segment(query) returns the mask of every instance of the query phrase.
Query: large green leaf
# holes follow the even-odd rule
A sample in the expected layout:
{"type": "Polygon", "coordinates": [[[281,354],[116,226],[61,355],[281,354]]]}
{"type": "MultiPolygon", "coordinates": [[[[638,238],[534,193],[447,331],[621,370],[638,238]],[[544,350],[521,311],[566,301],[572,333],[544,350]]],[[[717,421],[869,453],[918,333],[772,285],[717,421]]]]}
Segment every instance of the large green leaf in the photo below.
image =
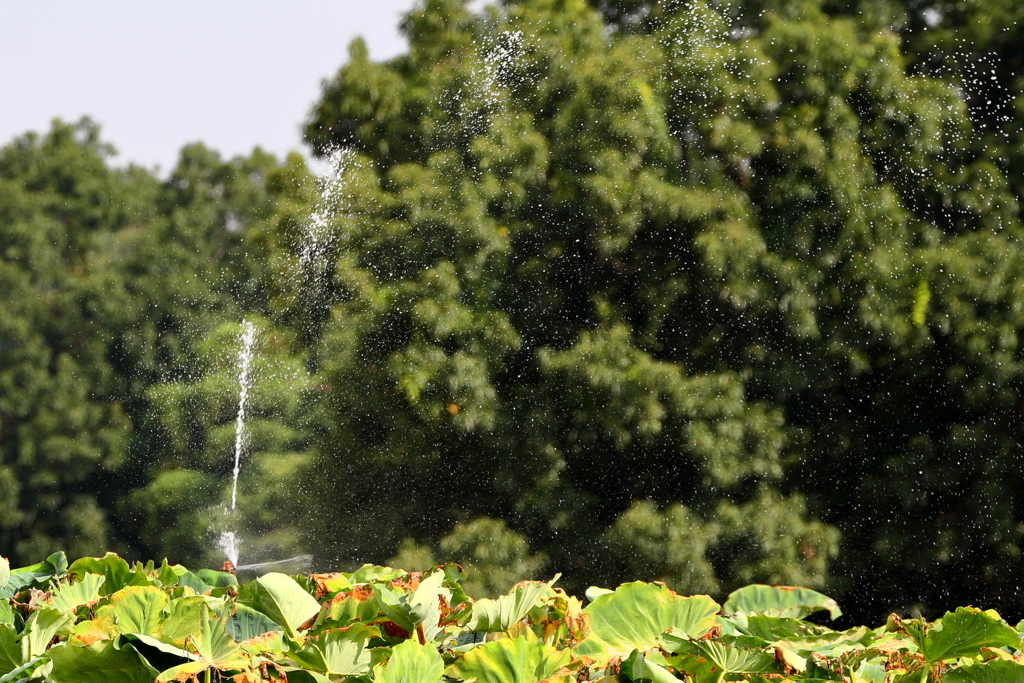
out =
{"type": "Polygon", "coordinates": [[[202,621],[205,617],[205,612],[209,607],[206,597],[199,595],[191,595],[176,599],[170,603],[168,609],[169,613],[160,625],[159,634],[162,638],[172,642],[183,642],[186,638],[199,634],[202,621]]]}
{"type": "Polygon", "coordinates": [[[191,637],[190,641],[197,651],[198,659],[162,671],[157,678],[158,681],[170,681],[180,677],[187,677],[211,669],[221,670],[249,668],[250,660],[242,651],[238,644],[231,639],[226,630],[224,620],[215,617],[208,609],[204,609],[200,621],[199,633],[191,637]]]}
{"type": "Polygon", "coordinates": [[[505,638],[483,644],[472,649],[448,668],[446,674],[457,679],[469,681],[475,679],[483,683],[535,683],[546,679],[570,662],[572,654],[567,650],[558,651],[538,641],[528,640],[522,635],[514,639],[505,638]]]}
{"type": "Polygon", "coordinates": [[[1024,683],[1024,665],[1016,662],[1003,659],[995,659],[990,661],[961,667],[946,672],[942,677],[943,683],[1024,683]]]}
{"type": "Polygon", "coordinates": [[[444,670],[443,659],[432,644],[421,645],[413,640],[406,640],[394,647],[390,658],[386,663],[377,665],[374,670],[373,683],[437,683],[442,677],[444,670]]]}
{"type": "Polygon", "coordinates": [[[294,648],[290,654],[294,661],[305,668],[330,676],[359,676],[369,672],[373,663],[372,654],[368,648],[369,638],[381,635],[377,628],[354,624],[348,628],[325,631],[317,636],[306,639],[301,648],[294,648]]]}
{"type": "Polygon", "coordinates": [[[98,574],[106,577],[101,589],[102,595],[108,595],[116,592],[127,586],[149,586],[153,584],[153,580],[148,577],[145,571],[132,569],[125,560],[113,553],[109,553],[102,558],[79,558],[68,568],[67,572],[80,580],[88,573],[98,574]]]}
{"type": "Polygon", "coordinates": [[[31,680],[40,680],[45,678],[52,669],[52,663],[48,655],[35,658],[0,677],[0,683],[20,683],[31,680]]]}
{"type": "Polygon", "coordinates": [[[72,582],[65,580],[58,581],[51,590],[50,603],[60,611],[72,613],[81,605],[91,603],[99,599],[100,595],[100,590],[105,580],[104,576],[96,574],[85,574],[81,580],[72,582]]]}
{"type": "Polygon", "coordinates": [[[271,631],[280,631],[281,627],[265,615],[243,604],[235,604],[235,610],[227,619],[225,624],[228,632],[235,641],[240,642],[262,635],[271,631]]]}
{"type": "Polygon", "coordinates": [[[128,586],[110,595],[109,603],[96,610],[96,621],[112,623],[117,633],[137,633],[149,635],[157,632],[161,626],[169,606],[169,598],[163,590],[152,586],[128,586]]]}
{"type": "Polygon", "coordinates": [[[53,638],[58,634],[65,635],[72,633],[75,617],[51,608],[36,609],[26,621],[25,627],[20,636],[23,663],[46,652],[53,638]]]}
{"type": "Polygon", "coordinates": [[[198,659],[197,656],[181,648],[166,643],[152,636],[141,634],[122,634],[116,641],[117,646],[121,647],[124,643],[129,643],[156,669],[163,670],[198,659]]]}
{"type": "Polygon", "coordinates": [[[994,612],[981,610],[970,607],[960,607],[954,612],[946,614],[929,627],[918,621],[903,622],[905,627],[918,646],[919,650],[929,664],[945,660],[968,656],[977,656],[981,647],[1010,647],[1016,650],[1021,649],[1021,635],[994,612]]]}
{"type": "Polygon", "coordinates": [[[411,592],[402,588],[394,588],[387,585],[373,584],[378,603],[386,617],[393,621],[411,634],[421,627],[425,641],[432,641],[441,630],[440,623],[440,599],[450,600],[452,593],[444,584],[445,574],[442,569],[436,569],[423,576],[418,586],[411,592]]]}
{"type": "Polygon", "coordinates": [[[7,558],[0,557],[0,589],[3,589],[9,581],[11,573],[10,564],[7,558]]]}
{"type": "Polygon", "coordinates": [[[59,644],[49,649],[49,655],[53,663],[53,668],[48,677],[55,683],[153,683],[158,673],[129,643],[118,649],[112,641],[104,641],[87,647],[79,647],[68,644],[59,644]]]}
{"type": "Polygon", "coordinates": [[[634,650],[626,659],[622,660],[620,667],[620,673],[635,683],[678,683],[678,679],[664,667],[656,663],[649,661],[647,657],[638,650],[634,650]]]}
{"type": "Polygon", "coordinates": [[[625,657],[635,649],[643,652],[657,645],[662,634],[674,628],[694,638],[699,638],[715,626],[719,605],[707,596],[680,597],[663,585],[635,582],[624,584],[613,592],[598,596],[584,611],[590,618],[591,633],[577,646],[577,653],[593,658],[600,666],[613,657],[625,657]]]}
{"type": "Polygon", "coordinates": [[[756,648],[732,647],[713,640],[690,642],[687,653],[669,659],[673,664],[677,664],[680,669],[696,675],[705,671],[708,667],[729,674],[782,673],[774,656],[756,648]]]}
{"type": "Polygon", "coordinates": [[[13,627],[6,624],[0,624],[0,674],[5,674],[16,669],[25,663],[21,647],[17,633],[13,627]]]}
{"type": "Polygon", "coordinates": [[[293,579],[286,575],[278,573],[269,573],[253,581],[253,608],[267,616],[272,621],[281,626],[287,635],[294,638],[298,635],[299,628],[319,613],[321,605],[293,579]]]}
{"type": "Polygon", "coordinates": [[[730,594],[723,608],[725,614],[740,613],[751,615],[759,614],[800,619],[819,611],[828,610],[831,619],[837,619],[842,613],[837,603],[832,598],[811,589],[785,586],[771,586],[760,584],[755,584],[738,589],[730,594]]]}
{"type": "Polygon", "coordinates": [[[67,559],[63,552],[52,553],[45,561],[36,564],[11,570],[7,584],[0,588],[0,598],[10,598],[25,588],[34,584],[45,585],[50,579],[63,577],[68,570],[67,559]]]}
{"type": "Polygon", "coordinates": [[[481,599],[473,603],[471,616],[467,626],[468,631],[498,632],[506,631],[523,618],[547,593],[560,576],[557,576],[549,582],[525,581],[519,584],[508,594],[495,599],[481,599]]]}

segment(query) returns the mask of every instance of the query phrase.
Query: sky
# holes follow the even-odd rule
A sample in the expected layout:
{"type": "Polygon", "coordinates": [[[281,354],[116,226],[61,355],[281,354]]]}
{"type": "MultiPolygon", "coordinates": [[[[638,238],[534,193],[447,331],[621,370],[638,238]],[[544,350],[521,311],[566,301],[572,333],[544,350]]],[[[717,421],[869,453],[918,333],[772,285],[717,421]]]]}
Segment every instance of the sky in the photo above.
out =
{"type": "Polygon", "coordinates": [[[55,117],[73,121],[86,114],[101,124],[104,139],[119,151],[115,164],[137,163],[167,175],[183,145],[200,140],[226,157],[248,153],[257,145],[281,157],[290,150],[303,151],[299,127],[320,91],[321,80],[333,76],[347,58],[347,47],[358,34],[367,41],[371,58],[382,61],[407,49],[397,25],[414,0],[174,0],[0,0],[0,145],[28,131],[45,131],[55,117]]]}

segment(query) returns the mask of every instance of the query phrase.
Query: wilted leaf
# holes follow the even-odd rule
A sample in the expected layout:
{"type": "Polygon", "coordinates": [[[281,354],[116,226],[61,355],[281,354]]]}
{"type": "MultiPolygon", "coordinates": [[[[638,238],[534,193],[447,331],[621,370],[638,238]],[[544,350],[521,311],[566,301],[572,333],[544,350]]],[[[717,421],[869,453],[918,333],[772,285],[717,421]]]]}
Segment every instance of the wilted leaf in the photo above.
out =
{"type": "Polygon", "coordinates": [[[440,599],[451,600],[451,591],[443,585],[445,577],[444,571],[436,569],[424,575],[415,589],[410,592],[377,584],[373,585],[379,604],[386,617],[410,633],[421,627],[426,641],[430,643],[441,630],[440,623],[440,599]]]}

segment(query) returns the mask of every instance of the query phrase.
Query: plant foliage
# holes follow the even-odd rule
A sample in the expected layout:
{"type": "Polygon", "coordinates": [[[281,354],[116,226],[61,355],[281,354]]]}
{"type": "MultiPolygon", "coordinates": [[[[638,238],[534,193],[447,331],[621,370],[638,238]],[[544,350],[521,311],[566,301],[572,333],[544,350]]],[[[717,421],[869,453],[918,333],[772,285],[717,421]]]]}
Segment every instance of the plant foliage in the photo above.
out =
{"type": "Polygon", "coordinates": [[[834,619],[839,607],[818,592],[792,587],[753,585],[734,592],[723,607],[706,595],[679,596],[661,584],[632,582],[612,590],[592,589],[588,606],[548,582],[525,581],[500,598],[473,601],[463,592],[464,571],[452,563],[417,573],[367,565],[355,572],[289,576],[271,572],[242,585],[229,572],[191,572],[179,565],[129,564],[115,555],[77,560],[70,568],[61,553],[47,560],[55,573],[14,570],[13,575],[33,575],[0,605],[0,681],[72,683],[234,680],[238,683],[336,682],[367,683],[649,683],[747,681],[891,683],[1024,681],[1022,633],[994,612],[962,607],[933,622],[891,616],[884,626],[840,631],[805,620],[808,615],[826,609],[834,619]],[[196,589],[197,573],[211,581],[196,589]]]}

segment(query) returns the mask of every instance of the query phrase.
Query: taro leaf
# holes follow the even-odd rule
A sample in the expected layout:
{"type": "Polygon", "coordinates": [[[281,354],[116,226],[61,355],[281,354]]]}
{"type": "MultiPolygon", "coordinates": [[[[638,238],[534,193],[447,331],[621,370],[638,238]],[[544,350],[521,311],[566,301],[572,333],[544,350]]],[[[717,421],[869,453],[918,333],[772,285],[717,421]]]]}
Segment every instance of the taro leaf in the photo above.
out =
{"type": "Polygon", "coordinates": [[[82,558],[77,560],[68,568],[68,572],[81,580],[87,573],[100,574],[106,578],[101,589],[102,595],[108,595],[116,592],[127,586],[150,586],[154,583],[146,574],[144,570],[133,570],[126,561],[113,553],[108,553],[102,558],[82,558]]]}
{"type": "Polygon", "coordinates": [[[296,638],[300,627],[319,613],[321,605],[294,580],[289,576],[278,573],[269,573],[253,581],[252,587],[253,601],[252,607],[265,615],[281,627],[289,637],[296,638]]]}
{"type": "Polygon", "coordinates": [[[412,640],[406,640],[394,647],[390,658],[385,664],[379,664],[375,667],[373,679],[374,683],[437,683],[441,678],[444,672],[444,664],[441,656],[433,645],[422,645],[412,640]]]}
{"type": "Polygon", "coordinates": [[[225,588],[239,585],[235,575],[226,572],[207,569],[202,569],[195,572],[195,576],[201,581],[214,588],[225,588]]]}
{"type": "Polygon", "coordinates": [[[11,573],[10,564],[7,558],[0,557],[0,589],[6,586],[9,581],[11,573]]]}
{"type": "Polygon", "coordinates": [[[577,654],[591,657],[601,666],[613,657],[625,657],[635,649],[645,651],[658,644],[661,635],[673,628],[698,639],[715,626],[719,605],[708,596],[700,595],[689,597],[680,597],[663,585],[638,582],[624,584],[612,593],[600,595],[582,611],[590,617],[591,632],[576,648],[577,654]]]}
{"type": "Polygon", "coordinates": [[[203,581],[193,572],[187,570],[177,577],[177,585],[189,588],[199,594],[203,594],[213,590],[214,586],[209,585],[203,581]]]}
{"type": "Polygon", "coordinates": [[[415,590],[410,593],[386,585],[372,584],[381,608],[386,617],[412,634],[418,627],[422,627],[424,639],[429,643],[442,630],[439,624],[440,618],[440,597],[450,601],[452,595],[450,590],[443,585],[446,576],[443,570],[436,569],[424,576],[415,590]]]}
{"type": "Polygon", "coordinates": [[[381,635],[377,628],[354,624],[348,628],[331,630],[306,639],[302,647],[294,647],[290,653],[291,658],[302,667],[330,676],[359,676],[369,672],[373,663],[372,654],[367,645],[370,638],[381,635]]]}
{"type": "Polygon", "coordinates": [[[0,624],[0,674],[5,674],[18,668],[23,665],[24,661],[22,652],[17,633],[13,627],[5,624],[0,624]]]}
{"type": "Polygon", "coordinates": [[[11,605],[9,600],[0,599],[0,624],[5,624],[13,626],[15,623],[15,612],[11,605]]]}
{"type": "Polygon", "coordinates": [[[110,602],[96,610],[96,621],[101,622],[107,621],[113,623],[118,633],[136,633],[150,635],[158,631],[169,607],[169,598],[163,590],[152,586],[133,586],[123,588],[110,596],[110,602]]]}
{"type": "Polygon", "coordinates": [[[272,631],[280,631],[281,627],[265,615],[243,604],[235,604],[235,611],[227,619],[225,625],[228,632],[234,640],[240,643],[272,631]]]}
{"type": "Polygon", "coordinates": [[[122,634],[117,641],[118,648],[122,646],[125,642],[129,642],[150,664],[159,670],[163,670],[192,661],[196,660],[197,656],[185,650],[163,642],[149,635],[137,634],[122,634]]]}
{"type": "Polygon", "coordinates": [[[448,676],[467,681],[476,679],[481,683],[534,683],[547,679],[570,662],[572,656],[569,650],[558,651],[536,640],[527,640],[523,635],[512,639],[505,638],[483,644],[471,650],[445,670],[448,676]]]}
{"type": "Polygon", "coordinates": [[[771,586],[760,584],[755,584],[738,589],[730,594],[723,609],[726,614],[739,613],[750,615],[759,614],[800,619],[819,611],[827,610],[833,620],[839,617],[842,613],[837,603],[827,596],[811,589],[785,586],[771,586]]]}
{"type": "Polygon", "coordinates": [[[165,557],[160,567],[155,572],[156,578],[163,587],[172,587],[177,585],[180,574],[186,572],[185,568],[180,565],[170,565],[165,557]]]}
{"type": "Polygon", "coordinates": [[[634,650],[629,657],[622,661],[620,667],[620,673],[626,676],[635,683],[643,682],[662,683],[679,683],[679,679],[663,667],[650,661],[638,650],[634,650]]]}
{"type": "Polygon", "coordinates": [[[73,582],[61,580],[55,583],[52,588],[50,601],[55,608],[62,612],[73,613],[79,606],[97,601],[100,596],[100,590],[105,580],[104,576],[90,573],[84,575],[80,581],[73,582]]]}
{"type": "Polygon", "coordinates": [[[948,612],[928,629],[922,622],[907,620],[904,625],[908,632],[917,644],[920,652],[929,664],[959,657],[972,657],[978,655],[980,647],[1010,647],[1016,650],[1021,649],[1021,635],[994,612],[970,607],[959,607],[952,613],[948,612]]]}
{"type": "Polygon", "coordinates": [[[716,641],[691,641],[688,653],[675,657],[670,660],[682,670],[699,677],[708,667],[729,674],[781,673],[781,669],[773,656],[761,650],[728,646],[716,641]]]}
{"type": "Polygon", "coordinates": [[[1024,683],[1024,665],[1010,660],[1002,659],[995,659],[990,661],[960,667],[947,671],[942,677],[943,683],[1024,683]]]}
{"type": "Polygon", "coordinates": [[[303,669],[288,667],[284,667],[287,683],[334,683],[331,679],[321,674],[303,669]]]}
{"type": "Polygon", "coordinates": [[[52,668],[51,659],[47,656],[43,656],[35,658],[15,669],[0,677],[0,683],[22,682],[32,679],[40,679],[46,676],[52,668]]]}
{"type": "Polygon", "coordinates": [[[407,575],[407,571],[369,564],[365,564],[351,574],[349,579],[352,584],[368,583],[376,581],[387,581],[407,575]]]}
{"type": "Polygon", "coordinates": [[[74,616],[49,608],[42,608],[34,611],[26,621],[25,627],[21,635],[22,662],[27,662],[29,659],[44,654],[55,635],[73,633],[74,616]]]}
{"type": "Polygon", "coordinates": [[[54,667],[47,678],[57,683],[153,683],[157,676],[157,672],[129,643],[118,649],[112,641],[105,641],[86,647],[79,647],[69,644],[57,644],[48,651],[54,667]]]}
{"type": "Polygon", "coordinates": [[[873,662],[863,661],[855,672],[853,680],[859,683],[888,683],[889,678],[885,662],[873,662]]]}
{"type": "Polygon", "coordinates": [[[560,576],[560,574],[549,582],[525,581],[515,586],[510,593],[495,599],[482,599],[475,602],[472,607],[472,615],[467,625],[468,631],[497,632],[506,631],[514,624],[520,621],[547,593],[560,576]]]}
{"type": "Polygon", "coordinates": [[[196,660],[163,670],[156,678],[157,681],[170,681],[180,678],[185,679],[209,669],[225,670],[232,669],[249,669],[250,660],[242,651],[238,644],[232,641],[225,628],[224,621],[213,616],[206,607],[199,620],[199,633],[190,639],[199,656],[196,660]]]}
{"type": "Polygon", "coordinates": [[[314,625],[311,630],[316,631],[321,629],[325,624],[339,626],[346,625],[354,621],[365,623],[370,623],[382,612],[372,587],[365,585],[357,585],[350,591],[339,592],[330,600],[324,603],[314,625]]]}
{"type": "Polygon", "coordinates": [[[43,585],[53,578],[60,578],[68,571],[67,558],[63,552],[52,553],[46,560],[37,564],[11,570],[7,584],[0,588],[0,598],[10,598],[26,587],[36,584],[43,585]]]}
{"type": "Polygon", "coordinates": [[[204,609],[208,609],[207,597],[195,595],[178,598],[170,603],[168,616],[161,623],[157,634],[170,642],[183,642],[186,638],[200,634],[201,621],[205,615],[204,609]]]}

